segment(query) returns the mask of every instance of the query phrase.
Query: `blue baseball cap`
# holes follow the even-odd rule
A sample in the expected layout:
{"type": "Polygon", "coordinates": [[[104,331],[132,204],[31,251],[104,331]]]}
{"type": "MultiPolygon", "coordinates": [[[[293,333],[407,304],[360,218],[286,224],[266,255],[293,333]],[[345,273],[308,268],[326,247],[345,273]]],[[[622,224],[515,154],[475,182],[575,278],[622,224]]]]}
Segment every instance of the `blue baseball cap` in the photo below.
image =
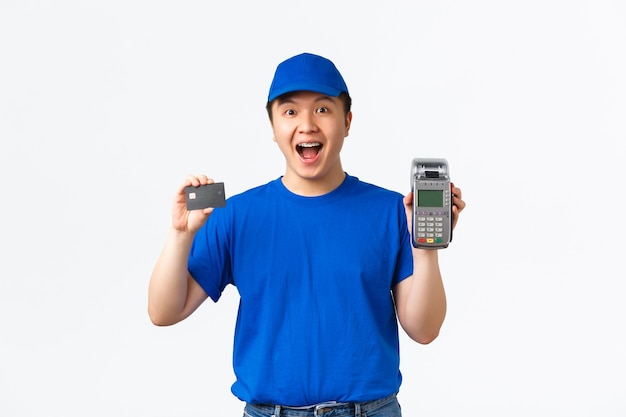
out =
{"type": "Polygon", "coordinates": [[[277,68],[269,91],[268,102],[272,101],[279,96],[288,93],[296,91],[311,91],[327,95],[332,97],[336,97],[343,92],[348,93],[348,89],[344,80],[337,68],[330,60],[320,56],[308,53],[302,53],[302,54],[294,56],[280,63],[277,68]]]}

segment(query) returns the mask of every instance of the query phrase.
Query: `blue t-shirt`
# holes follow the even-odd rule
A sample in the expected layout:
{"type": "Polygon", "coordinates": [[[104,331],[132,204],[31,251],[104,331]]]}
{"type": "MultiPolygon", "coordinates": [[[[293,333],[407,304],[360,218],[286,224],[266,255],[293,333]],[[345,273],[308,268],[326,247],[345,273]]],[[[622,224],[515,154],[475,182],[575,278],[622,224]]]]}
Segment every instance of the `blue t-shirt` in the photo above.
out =
{"type": "Polygon", "coordinates": [[[391,292],[393,286],[413,273],[413,261],[406,216],[401,194],[359,181],[356,177],[348,176],[335,191],[319,197],[305,197],[290,193],[279,179],[229,198],[227,207],[216,209],[195,237],[189,260],[189,272],[213,300],[217,301],[227,284],[235,285],[241,297],[235,332],[233,362],[236,379],[231,391],[241,400],[252,403],[298,406],[320,403],[326,401],[353,402],[379,399],[398,391],[400,384],[398,327],[391,292]]]}

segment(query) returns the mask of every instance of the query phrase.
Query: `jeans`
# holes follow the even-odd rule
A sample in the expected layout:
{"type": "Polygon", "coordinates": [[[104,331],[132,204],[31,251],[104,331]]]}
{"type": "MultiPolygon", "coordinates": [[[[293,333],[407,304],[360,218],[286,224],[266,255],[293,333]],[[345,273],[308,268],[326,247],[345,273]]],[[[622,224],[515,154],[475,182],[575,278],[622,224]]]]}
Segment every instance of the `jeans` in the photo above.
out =
{"type": "Polygon", "coordinates": [[[401,417],[401,413],[400,406],[397,400],[396,394],[394,394],[382,399],[361,403],[336,403],[332,402],[315,405],[307,407],[288,407],[276,405],[268,405],[246,404],[243,416],[246,417],[401,417]]]}

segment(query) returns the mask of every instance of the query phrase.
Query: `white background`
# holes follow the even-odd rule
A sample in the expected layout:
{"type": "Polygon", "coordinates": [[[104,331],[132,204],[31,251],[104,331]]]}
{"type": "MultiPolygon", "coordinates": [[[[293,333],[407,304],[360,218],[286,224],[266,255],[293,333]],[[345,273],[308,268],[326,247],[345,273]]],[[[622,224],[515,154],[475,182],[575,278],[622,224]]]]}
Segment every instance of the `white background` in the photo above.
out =
{"type": "Polygon", "coordinates": [[[426,347],[402,339],[402,368],[405,380],[399,397],[406,416],[626,416],[626,390],[623,180],[626,128],[626,3],[618,0],[556,1],[316,1],[58,1],[0,0],[0,244],[0,416],[240,416],[243,404],[231,395],[231,350],[237,295],[231,286],[218,304],[207,302],[189,320],[167,329],[152,326],[146,312],[148,279],[168,230],[172,194],[187,174],[203,172],[225,183],[230,195],[278,177],[284,170],[283,158],[273,141],[264,107],[268,88],[277,63],[304,50],[330,57],[343,73],[354,101],[354,122],[343,152],[344,169],[359,178],[405,193],[409,190],[410,161],[414,157],[445,157],[468,205],[456,230],[452,246],[439,254],[450,304],[440,338],[426,347]]]}

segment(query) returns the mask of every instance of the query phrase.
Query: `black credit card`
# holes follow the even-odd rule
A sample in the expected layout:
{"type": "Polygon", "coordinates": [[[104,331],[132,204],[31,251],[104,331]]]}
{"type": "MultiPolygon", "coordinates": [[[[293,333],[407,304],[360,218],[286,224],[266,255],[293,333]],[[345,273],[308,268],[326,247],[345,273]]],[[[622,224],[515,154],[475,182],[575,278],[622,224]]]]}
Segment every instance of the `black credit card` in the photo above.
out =
{"type": "Polygon", "coordinates": [[[224,182],[218,183],[208,184],[195,187],[196,186],[189,186],[185,187],[185,191],[186,205],[188,210],[196,210],[210,207],[217,208],[226,206],[226,201],[224,187],[224,182]]]}

